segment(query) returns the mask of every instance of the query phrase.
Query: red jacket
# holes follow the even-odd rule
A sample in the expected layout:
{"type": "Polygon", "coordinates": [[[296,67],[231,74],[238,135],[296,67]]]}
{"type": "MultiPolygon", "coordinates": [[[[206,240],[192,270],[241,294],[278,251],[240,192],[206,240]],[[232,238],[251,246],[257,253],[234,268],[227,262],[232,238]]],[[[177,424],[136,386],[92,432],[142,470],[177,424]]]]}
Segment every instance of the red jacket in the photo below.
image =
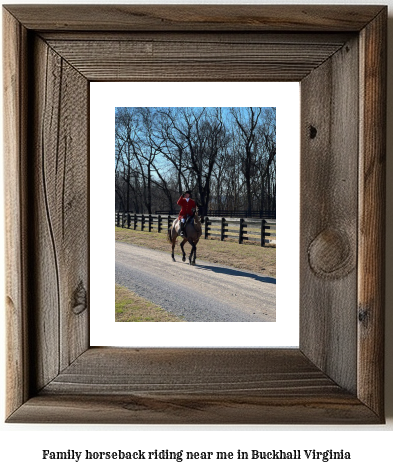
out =
{"type": "Polygon", "coordinates": [[[191,210],[196,209],[196,204],[194,200],[190,198],[188,201],[182,196],[178,200],[177,204],[182,207],[179,214],[179,218],[187,216],[191,216],[193,212],[194,211],[191,210]]]}

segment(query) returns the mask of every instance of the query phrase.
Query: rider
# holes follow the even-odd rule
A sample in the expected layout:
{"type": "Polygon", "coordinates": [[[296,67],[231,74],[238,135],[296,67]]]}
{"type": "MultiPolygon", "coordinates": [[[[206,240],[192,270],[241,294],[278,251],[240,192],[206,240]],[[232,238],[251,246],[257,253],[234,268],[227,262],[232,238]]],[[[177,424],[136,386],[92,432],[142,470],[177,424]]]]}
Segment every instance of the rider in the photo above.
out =
{"type": "Polygon", "coordinates": [[[188,218],[193,215],[193,210],[196,209],[196,205],[195,201],[191,197],[191,191],[187,190],[182,194],[177,203],[181,208],[178,218],[180,222],[180,236],[185,236],[185,226],[188,218]]]}

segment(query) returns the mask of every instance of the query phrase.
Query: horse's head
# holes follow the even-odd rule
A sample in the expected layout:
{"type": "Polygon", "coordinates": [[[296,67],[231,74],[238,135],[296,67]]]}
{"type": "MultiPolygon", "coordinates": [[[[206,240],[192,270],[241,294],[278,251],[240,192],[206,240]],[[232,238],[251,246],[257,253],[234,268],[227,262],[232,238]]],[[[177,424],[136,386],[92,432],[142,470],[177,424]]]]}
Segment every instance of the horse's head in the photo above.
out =
{"type": "Polygon", "coordinates": [[[197,198],[196,203],[196,208],[195,212],[198,217],[198,219],[203,225],[204,221],[205,214],[204,212],[204,208],[199,200],[197,198]]]}
{"type": "Polygon", "coordinates": [[[198,205],[197,206],[195,211],[195,215],[202,224],[204,223],[204,217],[202,208],[198,205]]]}

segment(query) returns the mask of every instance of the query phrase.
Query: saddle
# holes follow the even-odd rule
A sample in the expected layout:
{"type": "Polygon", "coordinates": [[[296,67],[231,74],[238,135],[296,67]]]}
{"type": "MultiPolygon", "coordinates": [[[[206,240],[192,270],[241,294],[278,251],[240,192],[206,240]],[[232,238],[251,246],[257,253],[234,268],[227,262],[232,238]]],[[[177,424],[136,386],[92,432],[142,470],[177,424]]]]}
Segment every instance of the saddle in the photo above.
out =
{"type": "Polygon", "coordinates": [[[180,236],[187,237],[186,232],[186,227],[188,223],[192,223],[194,218],[194,215],[191,215],[186,218],[184,223],[183,224],[180,220],[180,236]]]}

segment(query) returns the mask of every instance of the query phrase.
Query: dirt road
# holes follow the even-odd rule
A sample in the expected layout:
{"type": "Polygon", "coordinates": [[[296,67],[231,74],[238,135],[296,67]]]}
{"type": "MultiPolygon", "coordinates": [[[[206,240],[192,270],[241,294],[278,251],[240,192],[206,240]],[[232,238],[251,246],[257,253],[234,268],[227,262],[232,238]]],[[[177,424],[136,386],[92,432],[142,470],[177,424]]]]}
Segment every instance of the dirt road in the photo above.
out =
{"type": "Polygon", "coordinates": [[[126,287],[170,312],[184,317],[186,321],[199,322],[275,322],[275,286],[276,280],[273,278],[199,260],[194,267],[182,262],[180,257],[176,257],[177,262],[172,262],[170,252],[163,252],[119,242],[116,242],[116,283],[126,287]]]}

